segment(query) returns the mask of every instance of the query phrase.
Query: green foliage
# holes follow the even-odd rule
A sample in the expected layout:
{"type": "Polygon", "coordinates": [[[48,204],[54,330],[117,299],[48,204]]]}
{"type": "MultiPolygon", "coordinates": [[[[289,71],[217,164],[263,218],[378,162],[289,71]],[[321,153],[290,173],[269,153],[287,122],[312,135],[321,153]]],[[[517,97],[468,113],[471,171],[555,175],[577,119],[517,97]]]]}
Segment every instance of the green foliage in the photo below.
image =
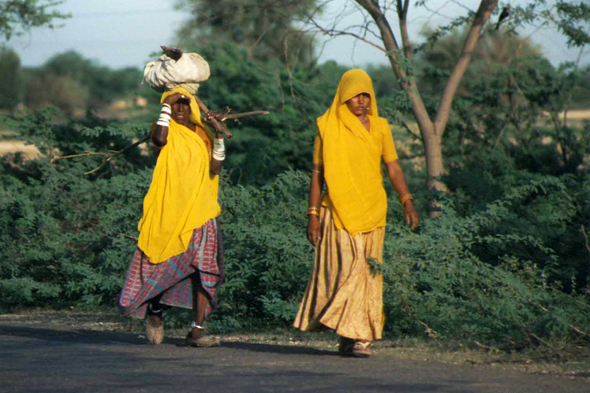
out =
{"type": "Polygon", "coordinates": [[[50,8],[54,7],[64,2],[66,0],[5,0],[0,5],[0,34],[7,42],[14,35],[20,36],[34,27],[45,26],[51,28],[55,28],[53,21],[63,19],[71,17],[56,11],[50,11],[50,8]]]}
{"type": "Polygon", "coordinates": [[[261,185],[265,184],[279,174],[290,169],[306,169],[310,167],[313,139],[317,132],[315,121],[330,104],[340,77],[345,70],[334,63],[329,63],[321,67],[288,73],[283,64],[276,61],[262,62],[255,62],[249,59],[247,51],[232,43],[203,45],[198,51],[210,63],[211,77],[199,90],[199,95],[207,104],[210,109],[220,111],[227,106],[235,113],[246,112],[254,110],[267,110],[272,113],[267,116],[245,118],[237,122],[228,121],[228,126],[236,136],[227,144],[230,150],[225,167],[230,171],[232,181],[261,185]]]}
{"type": "Polygon", "coordinates": [[[90,107],[96,107],[102,104],[110,102],[119,97],[123,97],[128,94],[135,93],[140,87],[142,76],[141,72],[134,68],[130,67],[117,70],[112,70],[105,66],[101,66],[94,61],[86,59],[75,51],[69,51],[54,56],[45,63],[42,68],[42,73],[46,75],[54,75],[62,77],[68,77],[80,84],[87,87],[89,96],[89,103],[90,107]]]}
{"type": "Polygon", "coordinates": [[[229,318],[239,324],[255,320],[257,324],[281,323],[288,326],[292,321],[298,306],[300,297],[305,287],[313,258],[313,252],[304,235],[307,187],[309,183],[309,176],[300,172],[285,172],[263,187],[257,188],[250,186],[232,186],[226,182],[222,185],[221,203],[223,211],[221,219],[224,242],[224,257],[226,262],[227,280],[220,290],[220,296],[223,300],[222,309],[218,316],[224,320],[229,318]]]}
{"type": "MultiPolygon", "coordinates": [[[[564,191],[564,185],[552,177],[514,188],[510,193],[488,205],[484,210],[462,217],[457,215],[450,200],[442,201],[444,208],[439,218],[423,221],[420,234],[410,234],[397,220],[391,223],[385,246],[386,254],[384,266],[386,313],[394,334],[425,334],[429,337],[463,339],[491,343],[507,350],[527,347],[533,342],[539,343],[533,336],[561,344],[579,338],[573,327],[587,326],[590,316],[586,289],[570,295],[564,293],[556,281],[559,277],[557,252],[544,244],[543,233],[524,231],[510,219],[524,205],[530,205],[530,199],[540,199],[550,204],[553,198],[552,189],[564,191]],[[538,258],[528,260],[522,249],[527,249],[538,258]],[[539,256],[543,256],[547,262],[543,267],[539,256]],[[496,230],[499,224],[505,226],[502,231],[496,230]]],[[[571,214],[562,211],[563,215],[556,213],[553,218],[544,217],[543,221],[551,221],[548,225],[559,226],[562,221],[571,222],[571,214]]],[[[520,217],[523,222],[530,218],[520,217]]]]}
{"type": "Polygon", "coordinates": [[[307,0],[294,2],[290,0],[226,0],[222,1],[200,0],[176,0],[177,6],[182,9],[189,11],[194,16],[181,28],[178,34],[180,47],[191,46],[193,42],[232,42],[250,51],[252,57],[261,61],[267,61],[271,59],[278,59],[293,66],[300,62],[306,65],[310,64],[313,57],[313,38],[310,34],[296,26],[296,22],[307,12],[316,7],[317,0],[307,0]]]}
{"type": "MultiPolygon", "coordinates": [[[[420,233],[411,233],[405,225],[399,205],[391,194],[383,265],[374,266],[374,274],[383,274],[387,335],[423,335],[447,340],[461,338],[518,350],[541,340],[561,344],[578,338],[572,326],[584,331],[590,320],[588,304],[588,277],[584,273],[590,254],[586,252],[580,226],[588,227],[590,179],[586,173],[578,178],[531,174],[527,170],[517,170],[509,157],[497,153],[484,160],[474,158],[462,171],[450,173],[455,199],[441,199],[443,210],[438,218],[422,220],[420,233]]],[[[17,120],[22,134],[38,145],[48,157],[26,162],[17,156],[3,157],[0,162],[0,289],[1,309],[28,306],[113,305],[134,249],[143,198],[150,182],[153,157],[131,151],[91,178],[82,174],[94,165],[83,160],[61,161],[56,165],[47,160],[56,149],[65,152],[112,149],[130,142],[127,126],[93,119],[53,125],[54,109],[48,110],[17,120]]],[[[291,324],[313,265],[313,250],[305,238],[305,209],[309,175],[296,171],[286,171],[260,187],[234,184],[225,172],[221,186],[222,226],[227,277],[219,292],[220,310],[210,320],[219,331],[248,327],[287,326],[291,324]]],[[[175,313],[174,321],[184,320],[175,313]]]]}
{"type": "Polygon", "coordinates": [[[22,93],[22,75],[20,59],[16,53],[12,49],[5,47],[0,47],[0,86],[2,86],[2,90],[0,92],[0,108],[7,109],[11,111],[14,110],[20,101],[22,93]]]}

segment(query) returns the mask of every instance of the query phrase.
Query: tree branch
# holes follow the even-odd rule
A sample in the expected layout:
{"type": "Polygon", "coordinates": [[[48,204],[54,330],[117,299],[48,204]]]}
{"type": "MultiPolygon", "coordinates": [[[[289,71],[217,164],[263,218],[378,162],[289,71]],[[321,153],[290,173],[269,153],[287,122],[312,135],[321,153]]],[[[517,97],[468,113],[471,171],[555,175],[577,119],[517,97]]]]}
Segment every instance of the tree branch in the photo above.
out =
{"type": "Polygon", "coordinates": [[[467,69],[480,36],[481,31],[497,5],[498,0],[482,0],[466,39],[461,55],[452,72],[443,91],[441,101],[434,122],[436,132],[442,134],[447,124],[453,99],[463,76],[467,69]]]}
{"type": "MultiPolygon", "coordinates": [[[[114,158],[150,139],[151,135],[147,135],[136,142],[118,151],[109,153],[101,152],[93,152],[87,151],[83,153],[65,156],[56,156],[51,159],[51,163],[54,163],[60,160],[86,157],[103,156],[103,160],[99,166],[83,174],[88,175],[96,172],[109,162],[114,158]]],[[[233,120],[242,118],[269,114],[271,112],[265,111],[253,111],[230,115],[228,110],[220,120],[214,118],[210,121],[217,130],[219,128],[225,134],[228,139],[233,136],[227,129],[223,122],[227,120],[233,120]]],[[[208,113],[209,111],[199,98],[195,97],[201,109],[204,113],[208,113]]]]}
{"type": "Polygon", "coordinates": [[[342,30],[338,30],[334,28],[328,29],[323,27],[312,17],[308,17],[309,22],[310,22],[319,30],[324,34],[331,37],[335,37],[345,35],[353,37],[381,51],[386,52],[386,49],[363,37],[357,34],[350,32],[342,30]]]}
{"type": "Polygon", "coordinates": [[[409,3],[409,0],[403,0],[403,5],[401,0],[397,0],[397,9],[400,26],[400,29],[403,47],[404,53],[409,60],[413,61],[413,52],[410,41],[408,33],[407,20],[407,15],[409,3]]]}
{"type": "Polygon", "coordinates": [[[407,71],[400,65],[404,60],[399,58],[399,47],[396,40],[390,25],[381,9],[376,1],[370,0],[355,0],[358,4],[368,12],[375,22],[380,32],[391,65],[402,88],[408,95],[412,103],[412,109],[415,118],[418,123],[424,139],[430,138],[433,129],[433,125],[423,102],[420,96],[416,82],[414,78],[408,78],[407,71]]]}
{"type": "Polygon", "coordinates": [[[103,156],[104,158],[101,164],[97,167],[90,171],[83,173],[87,175],[91,174],[99,170],[111,160],[116,157],[120,155],[134,147],[146,141],[150,138],[149,134],[138,141],[116,152],[109,154],[110,153],[92,152],[86,152],[78,154],[66,156],[56,156],[51,159],[51,163],[54,163],[59,160],[76,158],[94,156],[103,156]]]}

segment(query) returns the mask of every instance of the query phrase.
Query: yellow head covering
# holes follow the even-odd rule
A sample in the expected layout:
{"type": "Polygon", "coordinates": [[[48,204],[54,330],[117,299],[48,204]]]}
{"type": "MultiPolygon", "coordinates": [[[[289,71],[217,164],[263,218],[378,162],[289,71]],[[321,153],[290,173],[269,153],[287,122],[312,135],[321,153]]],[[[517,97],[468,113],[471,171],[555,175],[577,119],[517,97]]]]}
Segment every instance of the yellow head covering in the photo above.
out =
{"type": "MultiPolygon", "coordinates": [[[[159,263],[186,250],[192,235],[193,230],[201,226],[210,219],[219,215],[220,207],[217,201],[218,176],[211,177],[209,153],[203,140],[197,133],[171,120],[166,145],[161,149],[155,169],[150,187],[143,204],[143,216],[137,226],[140,232],[138,246],[146,255],[152,263],[159,263]]],[[[191,98],[191,121],[202,126],[199,109],[195,99],[186,89],[180,87],[163,94],[162,101],[169,95],[178,92],[191,98]]]]}
{"type": "Polygon", "coordinates": [[[324,174],[333,211],[338,227],[343,227],[351,234],[369,232],[380,226],[384,226],[387,206],[380,164],[382,149],[356,116],[348,108],[345,102],[361,93],[370,94],[371,102],[368,110],[371,126],[371,133],[375,132],[376,127],[382,127],[387,121],[379,118],[375,94],[370,77],[363,70],[353,69],[343,74],[331,107],[316,121],[323,147],[324,174]]]}
{"type": "Polygon", "coordinates": [[[172,90],[164,92],[161,97],[161,103],[163,103],[166,98],[171,95],[175,93],[180,93],[191,99],[189,104],[191,111],[190,115],[189,120],[194,124],[200,125],[201,127],[206,128],[203,124],[201,120],[200,109],[197,103],[195,98],[186,88],[182,87],[177,87],[172,90]]]}

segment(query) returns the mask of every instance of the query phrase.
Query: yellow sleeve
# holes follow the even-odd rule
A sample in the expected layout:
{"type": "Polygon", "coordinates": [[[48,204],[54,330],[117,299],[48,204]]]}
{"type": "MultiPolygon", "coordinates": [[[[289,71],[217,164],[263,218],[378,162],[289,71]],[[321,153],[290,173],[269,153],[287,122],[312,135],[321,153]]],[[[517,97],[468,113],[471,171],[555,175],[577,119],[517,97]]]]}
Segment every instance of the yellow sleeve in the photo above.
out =
{"type": "Polygon", "coordinates": [[[314,142],[313,159],[313,164],[317,165],[319,168],[319,166],[323,166],[323,156],[322,141],[319,135],[316,135],[314,142]]]}
{"type": "Polygon", "coordinates": [[[383,148],[382,155],[384,162],[388,163],[398,159],[398,157],[394,141],[393,140],[391,129],[388,123],[385,121],[385,126],[383,130],[383,148]]]}

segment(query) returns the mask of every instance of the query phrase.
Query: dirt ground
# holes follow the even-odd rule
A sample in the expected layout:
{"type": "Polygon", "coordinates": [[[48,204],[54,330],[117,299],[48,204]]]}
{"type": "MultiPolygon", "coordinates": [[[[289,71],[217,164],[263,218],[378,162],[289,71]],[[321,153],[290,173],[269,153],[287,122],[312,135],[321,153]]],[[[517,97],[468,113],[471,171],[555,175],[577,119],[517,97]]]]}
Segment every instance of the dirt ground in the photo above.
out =
{"type": "Polygon", "coordinates": [[[24,156],[29,159],[33,159],[39,156],[39,150],[35,146],[31,145],[26,145],[24,141],[10,140],[0,140],[0,157],[9,153],[22,152],[24,156]]]}

